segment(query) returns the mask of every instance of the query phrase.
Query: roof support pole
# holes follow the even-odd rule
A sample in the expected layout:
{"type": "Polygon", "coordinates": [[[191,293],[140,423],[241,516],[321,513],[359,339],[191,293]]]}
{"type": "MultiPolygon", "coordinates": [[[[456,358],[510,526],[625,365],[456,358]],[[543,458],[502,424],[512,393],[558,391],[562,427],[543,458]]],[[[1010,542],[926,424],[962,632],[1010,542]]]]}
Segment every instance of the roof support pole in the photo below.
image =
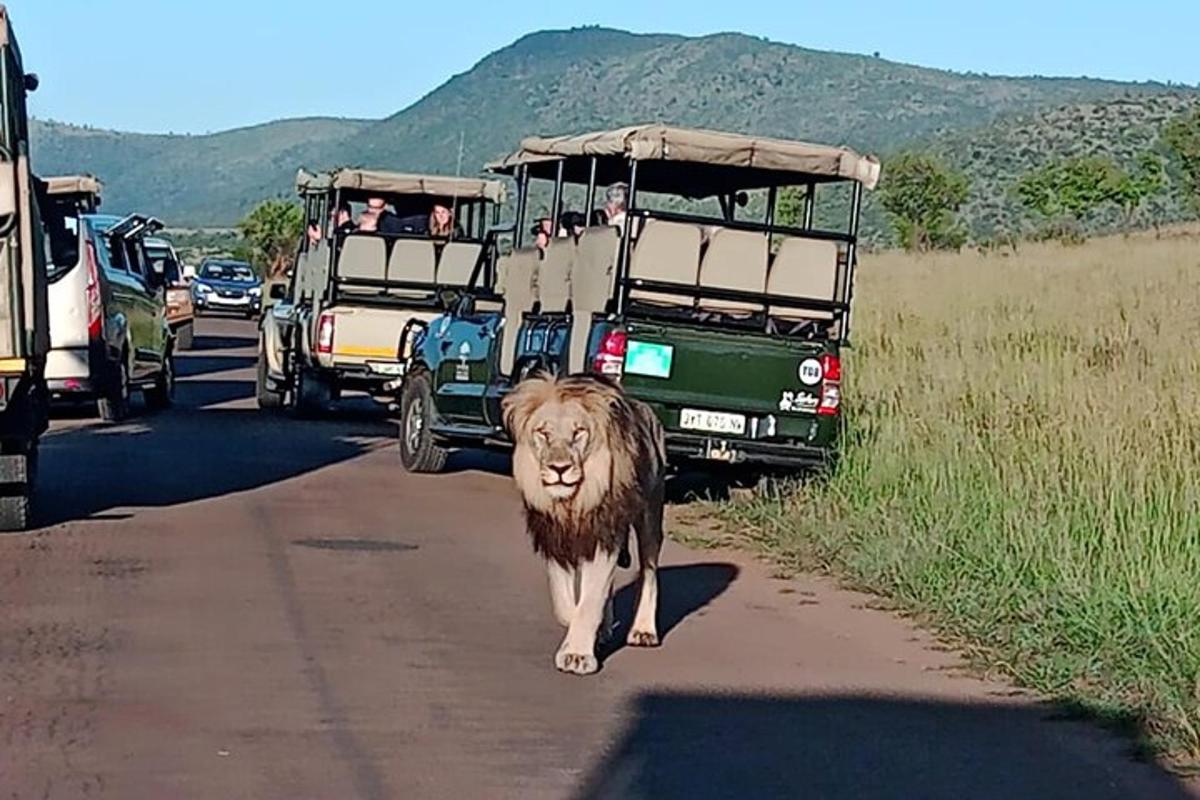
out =
{"type": "Polygon", "coordinates": [[[844,343],[849,343],[852,298],[857,256],[857,236],[860,218],[863,188],[861,183],[854,181],[850,216],[849,239],[847,250],[847,263],[845,277],[846,284],[843,288],[842,293],[846,306],[839,332],[840,340],[844,343]]]}
{"type": "Polygon", "coordinates": [[[628,276],[633,224],[633,214],[636,208],[636,199],[638,162],[635,158],[631,163],[628,191],[625,223],[622,231],[622,237],[617,268],[617,279],[616,284],[618,288],[617,307],[618,313],[623,313],[627,302],[628,289],[626,282],[628,276]]]}
{"type": "Polygon", "coordinates": [[[556,236],[561,215],[561,208],[563,193],[564,160],[560,159],[557,164],[555,183],[551,208],[551,236],[556,236]]]}
{"type": "Polygon", "coordinates": [[[585,216],[585,227],[590,226],[594,209],[596,188],[597,166],[598,162],[597,157],[592,156],[590,160],[590,167],[585,216]]]}
{"type": "Polygon", "coordinates": [[[514,238],[514,249],[522,248],[524,238],[525,220],[529,177],[527,165],[520,165],[518,173],[518,200],[514,238]]]}
{"type": "Polygon", "coordinates": [[[806,230],[812,230],[814,219],[815,200],[816,188],[815,183],[811,182],[807,184],[805,198],[803,228],[806,230]]]}

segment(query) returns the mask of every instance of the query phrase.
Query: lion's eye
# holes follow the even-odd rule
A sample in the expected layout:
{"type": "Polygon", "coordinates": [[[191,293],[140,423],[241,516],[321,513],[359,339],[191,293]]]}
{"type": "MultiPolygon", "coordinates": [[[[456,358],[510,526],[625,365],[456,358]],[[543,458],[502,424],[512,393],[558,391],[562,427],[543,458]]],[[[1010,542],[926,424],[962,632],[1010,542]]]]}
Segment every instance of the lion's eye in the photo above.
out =
{"type": "Polygon", "coordinates": [[[545,429],[540,428],[536,430],[537,436],[545,443],[550,443],[550,437],[549,432],[545,429]]]}
{"type": "Polygon", "coordinates": [[[587,442],[587,433],[586,429],[580,428],[574,431],[572,439],[573,443],[581,445],[587,442]]]}

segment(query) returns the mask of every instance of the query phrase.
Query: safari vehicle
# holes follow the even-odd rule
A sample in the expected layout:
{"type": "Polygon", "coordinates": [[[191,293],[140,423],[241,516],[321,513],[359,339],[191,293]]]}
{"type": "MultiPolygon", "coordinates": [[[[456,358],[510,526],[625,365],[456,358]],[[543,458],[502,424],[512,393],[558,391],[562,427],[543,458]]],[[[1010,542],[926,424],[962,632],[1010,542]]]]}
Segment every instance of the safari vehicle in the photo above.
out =
{"type": "Polygon", "coordinates": [[[171,403],[174,387],[173,338],[167,322],[166,275],[164,264],[150,259],[145,243],[146,237],[163,227],[158,220],[137,214],[122,217],[96,213],[100,184],[91,176],[67,176],[48,180],[45,207],[45,228],[50,246],[50,262],[45,269],[48,289],[51,343],[46,364],[46,381],[53,398],[96,401],[101,419],[121,422],[129,413],[130,392],[141,388],[150,407],[163,408],[171,403]]]}
{"type": "Polygon", "coordinates": [[[0,4],[0,271],[4,272],[0,281],[0,530],[20,530],[28,527],[36,472],[39,437],[46,427],[48,399],[44,376],[45,358],[50,345],[46,290],[44,234],[39,205],[45,198],[45,184],[37,180],[30,171],[26,95],[37,88],[36,76],[24,72],[20,51],[5,7],[0,4]]]}
{"type": "Polygon", "coordinates": [[[483,268],[449,313],[430,323],[411,359],[400,402],[401,459],[411,471],[440,468],[448,445],[504,443],[499,401],[514,383],[533,370],[607,375],[653,407],[665,426],[671,458],[790,468],[822,466],[836,453],[840,412],[841,350],[850,336],[850,312],[862,191],[878,182],[879,162],[846,149],[725,133],[658,126],[641,126],[584,135],[525,139],[518,151],[488,168],[516,178],[519,188],[514,252],[483,268]],[[592,225],[549,240],[544,249],[523,246],[530,185],[533,180],[553,181],[552,219],[558,219],[568,194],[580,195],[591,223],[599,188],[624,183],[628,208],[616,225],[592,225]],[[777,219],[780,191],[795,186],[804,200],[798,221],[777,219]],[[816,228],[818,203],[843,218],[839,231],[816,228]],[[503,301],[503,311],[489,310],[496,300],[503,301]]]}
{"type": "Polygon", "coordinates": [[[485,236],[506,196],[503,182],[495,181],[345,169],[322,176],[299,172],[296,184],[310,224],[322,230],[316,241],[305,236],[289,283],[269,286],[271,307],[261,316],[257,395],[260,408],[276,408],[286,404],[303,413],[325,410],[346,389],[363,390],[382,400],[391,396],[389,385],[401,375],[406,359],[401,340],[411,340],[409,333],[441,312],[439,297],[444,288],[464,289],[483,260],[485,236]],[[350,209],[377,197],[394,207],[388,232],[361,232],[345,221],[338,225],[338,209],[350,209]],[[435,203],[453,212],[455,223],[447,237],[429,236],[426,223],[435,203]]]}
{"type": "Polygon", "coordinates": [[[165,277],[167,322],[173,336],[176,350],[189,350],[193,346],[195,313],[188,282],[184,277],[181,263],[171,242],[164,238],[146,238],[145,244],[147,253],[151,261],[152,268],[156,273],[161,272],[165,277]]]}

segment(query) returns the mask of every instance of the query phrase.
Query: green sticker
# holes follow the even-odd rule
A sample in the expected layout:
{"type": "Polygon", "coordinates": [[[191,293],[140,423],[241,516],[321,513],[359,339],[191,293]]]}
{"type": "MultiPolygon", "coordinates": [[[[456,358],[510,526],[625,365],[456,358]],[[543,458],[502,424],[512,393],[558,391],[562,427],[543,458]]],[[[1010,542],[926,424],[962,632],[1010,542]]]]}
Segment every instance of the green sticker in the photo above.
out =
{"type": "Polygon", "coordinates": [[[627,374],[669,379],[673,356],[673,346],[669,345],[628,340],[624,369],[627,374]]]}

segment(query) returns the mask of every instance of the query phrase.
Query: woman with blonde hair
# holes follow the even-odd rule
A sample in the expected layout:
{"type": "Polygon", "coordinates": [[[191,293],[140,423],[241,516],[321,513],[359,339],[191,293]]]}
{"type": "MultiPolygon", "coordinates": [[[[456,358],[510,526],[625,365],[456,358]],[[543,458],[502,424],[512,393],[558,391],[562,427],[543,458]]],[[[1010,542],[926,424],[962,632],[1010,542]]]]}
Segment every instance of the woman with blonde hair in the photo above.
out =
{"type": "Polygon", "coordinates": [[[446,206],[439,203],[434,203],[429,217],[428,228],[428,235],[435,238],[450,238],[452,234],[457,234],[453,212],[446,206]]]}

